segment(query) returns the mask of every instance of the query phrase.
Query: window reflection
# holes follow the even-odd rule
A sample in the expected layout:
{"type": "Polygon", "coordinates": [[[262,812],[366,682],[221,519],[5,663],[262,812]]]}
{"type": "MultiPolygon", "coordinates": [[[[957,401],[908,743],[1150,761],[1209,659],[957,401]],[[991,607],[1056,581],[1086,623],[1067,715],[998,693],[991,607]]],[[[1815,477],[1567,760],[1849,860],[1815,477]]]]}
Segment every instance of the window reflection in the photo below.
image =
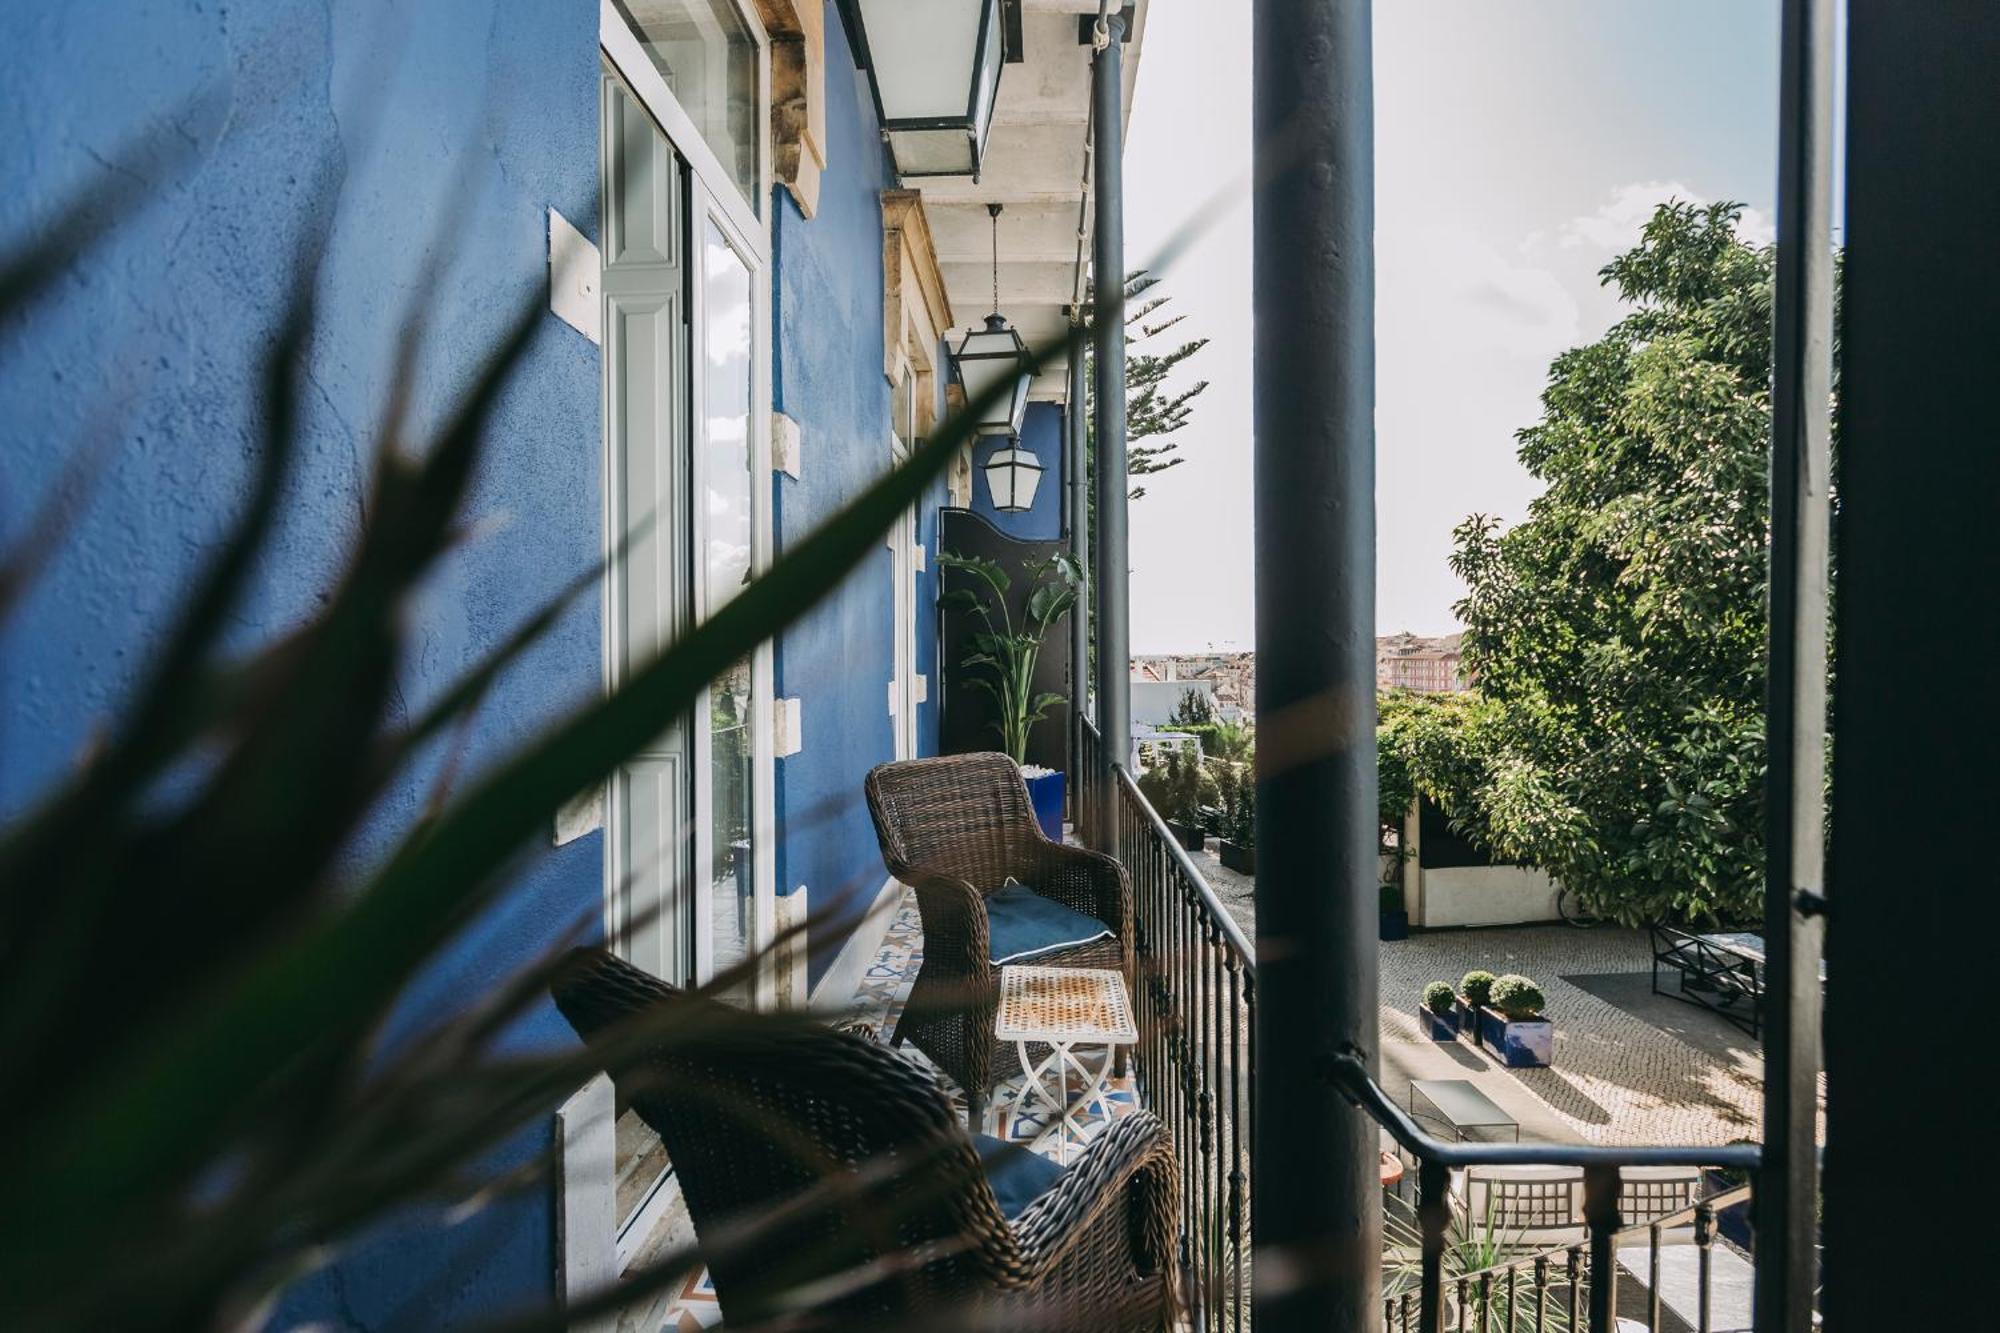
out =
{"type": "MultiPolygon", "coordinates": [[[[743,590],[753,573],[753,472],[751,452],[752,322],[750,271],[711,220],[706,223],[703,248],[703,417],[705,550],[702,570],[710,615],[743,590]]],[[[713,962],[718,973],[744,959],[750,946],[755,899],[754,859],[751,841],[754,749],[751,658],[745,657],[711,683],[709,718],[711,759],[713,962]]]]}
{"type": "Polygon", "coordinates": [[[754,209],[761,209],[758,175],[758,54],[755,40],[731,0],[614,0],[617,9],[710,150],[716,155],[754,209]]]}

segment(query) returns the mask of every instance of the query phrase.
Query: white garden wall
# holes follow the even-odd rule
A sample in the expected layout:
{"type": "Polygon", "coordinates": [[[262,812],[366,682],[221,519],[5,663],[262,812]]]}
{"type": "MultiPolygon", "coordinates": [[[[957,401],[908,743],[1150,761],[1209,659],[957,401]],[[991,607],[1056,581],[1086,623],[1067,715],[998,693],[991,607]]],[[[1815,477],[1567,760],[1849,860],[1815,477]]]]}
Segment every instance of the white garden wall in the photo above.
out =
{"type": "Polygon", "coordinates": [[[1555,903],[1557,886],[1545,871],[1519,866],[1426,868],[1417,871],[1418,895],[1411,908],[1412,924],[1429,928],[1520,924],[1559,920],[1555,903]]]}

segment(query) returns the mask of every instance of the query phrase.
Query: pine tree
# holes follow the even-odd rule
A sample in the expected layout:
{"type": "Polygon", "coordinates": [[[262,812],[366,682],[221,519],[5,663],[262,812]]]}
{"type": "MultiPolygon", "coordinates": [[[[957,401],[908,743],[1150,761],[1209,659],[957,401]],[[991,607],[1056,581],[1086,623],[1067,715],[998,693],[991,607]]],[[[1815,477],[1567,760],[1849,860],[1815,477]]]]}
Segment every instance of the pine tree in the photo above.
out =
{"type": "MultiPolygon", "coordinates": [[[[1142,268],[1126,278],[1127,475],[1134,478],[1161,473],[1186,461],[1179,453],[1181,441],[1173,438],[1190,422],[1193,402],[1210,386],[1208,380],[1198,380],[1186,388],[1172,388],[1165,383],[1176,368],[1200,352],[1210,342],[1206,337],[1184,341],[1157,353],[1138,350],[1180,324],[1186,315],[1162,315],[1172,298],[1164,295],[1147,296],[1161,280],[1142,268]]],[[[1088,416],[1091,434],[1089,445],[1093,469],[1095,453],[1095,418],[1093,401],[1088,416]]],[[[1144,485],[1133,486],[1129,497],[1136,500],[1146,494],[1144,485]]],[[[1094,376],[1086,375],[1087,392],[1094,395],[1094,376]]]]}

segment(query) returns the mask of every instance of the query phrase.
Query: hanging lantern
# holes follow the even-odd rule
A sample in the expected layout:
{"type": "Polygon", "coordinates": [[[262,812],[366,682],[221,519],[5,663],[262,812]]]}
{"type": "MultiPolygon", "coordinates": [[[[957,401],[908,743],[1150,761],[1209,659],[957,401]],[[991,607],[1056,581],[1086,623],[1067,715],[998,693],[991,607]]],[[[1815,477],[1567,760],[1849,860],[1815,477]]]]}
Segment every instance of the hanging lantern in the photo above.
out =
{"type": "Polygon", "coordinates": [[[1001,512],[1024,512],[1031,509],[1044,468],[1033,453],[1015,441],[992,453],[984,466],[991,501],[995,510],[1001,512]]]}
{"type": "Polygon", "coordinates": [[[981,402],[984,395],[1011,380],[1011,388],[985,402],[975,421],[976,432],[983,435],[1006,435],[1018,438],[1027,406],[1032,361],[1025,343],[1000,312],[997,270],[997,220],[1003,206],[996,203],[987,205],[993,228],[993,281],[994,311],[986,318],[984,328],[968,331],[951,359],[952,373],[966,396],[968,407],[981,402]]]}
{"type": "Polygon", "coordinates": [[[867,71],[882,134],[901,177],[978,176],[987,143],[1003,61],[1019,58],[1019,0],[843,0],[842,12],[858,64],[867,71]]]}

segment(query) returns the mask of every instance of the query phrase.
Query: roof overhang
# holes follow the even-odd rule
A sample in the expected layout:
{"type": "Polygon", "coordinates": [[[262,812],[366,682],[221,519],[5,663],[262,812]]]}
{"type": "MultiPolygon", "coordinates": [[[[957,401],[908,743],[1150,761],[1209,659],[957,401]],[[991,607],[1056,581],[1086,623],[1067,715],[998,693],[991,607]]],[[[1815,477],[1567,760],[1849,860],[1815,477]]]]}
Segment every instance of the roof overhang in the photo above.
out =
{"type": "MultiPolygon", "coordinates": [[[[976,183],[969,177],[914,179],[906,183],[921,192],[951,308],[960,327],[977,326],[992,307],[992,243],[987,204],[1001,202],[999,284],[1001,310],[1032,347],[1061,340],[1088,276],[1091,199],[1086,179],[1086,138],[1090,119],[1092,46],[1081,38],[1099,13],[1098,0],[1022,0],[1022,59],[1004,66],[983,167],[976,183]]],[[[1124,49],[1122,104],[1128,122],[1150,0],[1136,0],[1124,49]]],[[[1034,400],[1061,400],[1066,394],[1066,358],[1059,352],[1031,387],[1034,400]]]]}

